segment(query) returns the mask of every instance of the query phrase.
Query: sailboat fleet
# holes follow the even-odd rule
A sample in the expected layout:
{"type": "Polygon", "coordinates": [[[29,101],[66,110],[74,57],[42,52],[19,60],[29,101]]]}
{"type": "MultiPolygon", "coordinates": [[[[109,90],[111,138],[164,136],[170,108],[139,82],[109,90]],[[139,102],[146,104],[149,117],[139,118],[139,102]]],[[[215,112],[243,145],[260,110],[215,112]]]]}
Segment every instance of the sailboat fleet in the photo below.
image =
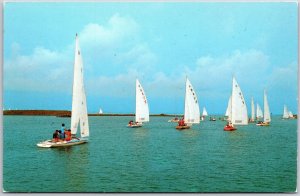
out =
{"type": "MultiPolygon", "coordinates": [[[[82,57],[79,45],[79,40],[76,33],[75,44],[75,54],[73,78],[72,110],[71,121],[71,139],[58,141],[48,140],[40,142],[36,145],[39,147],[60,147],[76,145],[86,143],[88,142],[89,132],[89,128],[87,108],[86,98],[83,79],[83,64],[82,57]],[[80,138],[75,137],[79,128],[80,130],[80,138]]],[[[266,91],[264,91],[263,100],[264,105],[263,106],[264,112],[262,112],[260,105],[256,102],[256,112],[253,97],[251,99],[251,116],[248,120],[248,115],[246,103],[241,89],[234,76],[232,79],[232,88],[224,118],[228,122],[224,129],[226,131],[235,131],[239,125],[248,125],[248,122],[253,122],[258,121],[257,126],[270,126],[271,118],[266,91]]],[[[185,87],[184,114],[182,119],[177,118],[169,121],[170,122],[179,122],[175,129],[182,130],[191,128],[193,124],[199,124],[201,119],[203,121],[208,114],[205,106],[203,109],[202,115],[200,116],[199,102],[194,88],[188,78],[186,77],[185,87]]],[[[133,128],[142,127],[144,122],[149,122],[149,108],[147,98],[144,90],[139,80],[136,78],[135,121],[131,120],[126,127],[133,128]]],[[[282,119],[294,119],[292,112],[288,110],[287,106],[285,104],[282,119]]],[[[98,114],[103,114],[101,107],[98,114]]]]}

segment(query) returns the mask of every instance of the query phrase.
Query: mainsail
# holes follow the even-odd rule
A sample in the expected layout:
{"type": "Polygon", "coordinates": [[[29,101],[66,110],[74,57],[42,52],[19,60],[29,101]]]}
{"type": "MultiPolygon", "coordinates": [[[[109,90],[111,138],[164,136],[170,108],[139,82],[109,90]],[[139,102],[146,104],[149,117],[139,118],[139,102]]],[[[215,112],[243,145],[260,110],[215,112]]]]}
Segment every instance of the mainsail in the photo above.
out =
{"type": "Polygon", "coordinates": [[[231,98],[232,96],[231,105],[231,121],[233,125],[247,125],[248,123],[248,117],[246,104],[241,90],[235,78],[233,76],[232,85],[232,93],[231,98]]]}
{"type": "Polygon", "coordinates": [[[258,119],[263,117],[263,114],[261,108],[257,102],[256,116],[257,120],[258,119]]]}
{"type": "Polygon", "coordinates": [[[136,108],[135,121],[138,122],[148,122],[149,120],[149,109],[147,100],[146,95],[138,79],[136,79],[136,108]]]}
{"type": "Polygon", "coordinates": [[[196,94],[196,93],[193,88],[192,85],[188,79],[189,78],[186,78],[186,82],[185,97],[185,106],[184,119],[185,123],[191,124],[196,123],[200,123],[200,113],[198,100],[196,94]]]}
{"type": "Polygon", "coordinates": [[[266,91],[264,91],[264,122],[271,122],[271,119],[269,107],[267,97],[266,91]]]}
{"type": "Polygon", "coordinates": [[[79,40],[77,35],[76,33],[75,50],[75,57],[74,68],[73,89],[72,101],[71,126],[71,131],[72,135],[77,133],[78,126],[80,123],[80,129],[81,137],[88,137],[89,135],[89,127],[87,111],[86,97],[85,93],[83,75],[83,63],[80,49],[79,44],[79,40]]]}
{"type": "Polygon", "coordinates": [[[289,118],[289,113],[288,109],[286,105],[284,105],[283,118],[289,118]]]}
{"type": "Polygon", "coordinates": [[[228,120],[231,120],[231,102],[232,102],[231,98],[232,100],[231,95],[228,101],[227,110],[226,108],[225,116],[229,117],[228,118],[228,120]]]}
{"type": "Polygon", "coordinates": [[[205,107],[204,106],[202,116],[207,116],[208,114],[205,107]]]}
{"type": "Polygon", "coordinates": [[[252,96],[251,103],[251,120],[254,121],[255,119],[255,109],[253,97],[252,96]]]}

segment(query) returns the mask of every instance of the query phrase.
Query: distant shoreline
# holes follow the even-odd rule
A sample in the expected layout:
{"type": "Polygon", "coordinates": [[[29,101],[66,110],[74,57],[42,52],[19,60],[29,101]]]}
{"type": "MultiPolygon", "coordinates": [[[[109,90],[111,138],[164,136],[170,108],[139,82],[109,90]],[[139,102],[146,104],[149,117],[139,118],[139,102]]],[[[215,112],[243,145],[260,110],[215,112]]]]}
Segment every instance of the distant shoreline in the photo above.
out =
{"type": "MultiPolygon", "coordinates": [[[[4,110],[3,113],[3,115],[21,115],[40,116],[49,116],[66,117],[71,117],[71,111],[65,110],[4,110]]],[[[95,113],[91,113],[87,115],[90,116],[134,116],[134,114],[126,114],[108,113],[99,114],[95,113]]],[[[183,115],[169,114],[150,114],[150,116],[170,116],[172,117],[177,116],[181,116],[183,115]]]]}

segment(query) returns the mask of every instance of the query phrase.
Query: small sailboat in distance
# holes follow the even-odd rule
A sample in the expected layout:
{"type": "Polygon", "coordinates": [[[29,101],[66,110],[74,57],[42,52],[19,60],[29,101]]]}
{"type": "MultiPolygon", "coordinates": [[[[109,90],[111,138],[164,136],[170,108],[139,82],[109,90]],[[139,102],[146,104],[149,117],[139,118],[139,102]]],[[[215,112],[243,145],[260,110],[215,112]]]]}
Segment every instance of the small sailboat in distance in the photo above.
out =
{"type": "Polygon", "coordinates": [[[251,119],[250,117],[249,122],[255,122],[255,109],[253,97],[251,99],[251,119]]]}
{"type": "Polygon", "coordinates": [[[206,108],[204,106],[201,118],[202,122],[204,120],[207,115],[208,117],[208,114],[206,108]]]}
{"type": "Polygon", "coordinates": [[[290,118],[289,117],[289,114],[288,109],[286,105],[284,105],[283,117],[281,118],[286,119],[290,118]]]}
{"type": "Polygon", "coordinates": [[[248,118],[247,109],[243,95],[241,89],[238,84],[235,78],[233,76],[232,85],[231,102],[229,110],[229,120],[228,124],[224,127],[224,131],[232,131],[236,130],[236,126],[235,128],[234,125],[247,125],[248,123],[248,118]]]}
{"type": "Polygon", "coordinates": [[[284,106],[283,117],[281,118],[286,119],[295,119],[295,118],[291,111],[290,112],[285,104],[284,106]]]}
{"type": "Polygon", "coordinates": [[[264,121],[262,122],[257,123],[256,125],[261,126],[269,126],[271,121],[271,119],[269,107],[267,97],[266,91],[264,89],[264,121]]]}
{"type": "Polygon", "coordinates": [[[259,119],[263,118],[263,113],[261,108],[259,104],[257,102],[256,113],[256,120],[261,120],[259,119]]]}
{"type": "Polygon", "coordinates": [[[103,114],[103,111],[100,107],[99,112],[99,114],[103,114]]]}
{"type": "Polygon", "coordinates": [[[192,125],[193,124],[199,124],[200,122],[200,114],[199,105],[196,93],[192,85],[188,79],[187,77],[186,79],[185,98],[184,115],[183,119],[179,120],[178,125],[177,127],[176,125],[176,129],[180,130],[185,129],[189,129],[192,125]]]}
{"type": "Polygon", "coordinates": [[[63,147],[81,144],[88,142],[89,132],[89,127],[87,109],[86,97],[84,88],[83,75],[83,63],[79,45],[79,39],[76,33],[75,46],[75,56],[74,69],[73,88],[72,101],[71,124],[71,134],[69,131],[65,133],[68,137],[64,140],[58,140],[58,137],[54,140],[47,140],[43,142],[38,143],[37,146],[46,148],[55,147],[63,147]],[[77,138],[76,135],[79,123],[80,125],[80,130],[81,138],[77,138]]]}
{"type": "Polygon", "coordinates": [[[143,122],[149,122],[149,110],[148,103],[145,92],[138,79],[136,79],[136,104],[135,121],[134,123],[131,119],[128,124],[127,127],[134,128],[141,127],[143,122]]]}

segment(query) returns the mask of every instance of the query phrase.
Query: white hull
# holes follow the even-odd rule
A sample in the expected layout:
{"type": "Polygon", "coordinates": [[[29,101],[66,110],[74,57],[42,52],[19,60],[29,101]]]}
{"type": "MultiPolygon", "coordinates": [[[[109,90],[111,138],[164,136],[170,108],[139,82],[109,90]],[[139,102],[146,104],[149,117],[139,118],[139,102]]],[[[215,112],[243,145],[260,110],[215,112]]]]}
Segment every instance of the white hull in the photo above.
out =
{"type": "Polygon", "coordinates": [[[64,147],[76,145],[83,144],[89,142],[86,140],[77,139],[73,139],[69,141],[53,142],[51,141],[53,140],[48,140],[41,142],[37,144],[38,147],[47,148],[64,147]]]}

